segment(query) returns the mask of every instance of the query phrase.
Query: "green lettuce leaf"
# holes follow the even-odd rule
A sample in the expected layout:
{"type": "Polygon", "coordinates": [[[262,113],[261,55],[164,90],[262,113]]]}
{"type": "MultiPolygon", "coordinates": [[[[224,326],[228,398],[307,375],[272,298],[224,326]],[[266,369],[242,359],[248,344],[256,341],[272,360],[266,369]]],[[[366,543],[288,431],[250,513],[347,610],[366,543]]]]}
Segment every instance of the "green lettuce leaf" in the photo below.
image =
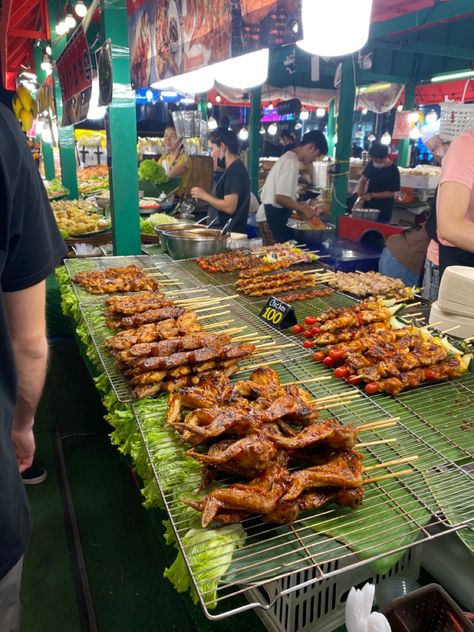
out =
{"type": "MultiPolygon", "coordinates": [[[[235,550],[243,546],[246,535],[240,523],[216,529],[207,529],[197,528],[191,529],[182,537],[182,545],[192,569],[194,577],[205,602],[210,609],[215,608],[217,604],[217,589],[220,579],[228,570],[235,550]]],[[[172,582],[179,593],[190,589],[195,603],[197,603],[197,596],[193,587],[181,551],[171,567],[164,572],[164,576],[172,582]]]]}

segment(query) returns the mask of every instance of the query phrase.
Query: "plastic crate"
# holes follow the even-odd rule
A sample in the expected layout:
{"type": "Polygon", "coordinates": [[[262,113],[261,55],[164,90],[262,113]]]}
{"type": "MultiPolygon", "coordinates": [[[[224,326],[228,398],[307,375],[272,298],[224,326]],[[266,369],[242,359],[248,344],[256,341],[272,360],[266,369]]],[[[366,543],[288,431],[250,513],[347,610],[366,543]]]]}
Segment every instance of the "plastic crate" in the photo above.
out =
{"type": "MultiPolygon", "coordinates": [[[[338,575],[317,582],[303,588],[294,590],[278,598],[279,593],[289,590],[320,575],[316,569],[310,569],[289,577],[270,583],[264,587],[251,589],[248,596],[249,601],[258,601],[265,609],[257,608],[256,612],[267,629],[272,632],[331,632],[345,622],[345,603],[351,586],[361,587],[367,582],[378,584],[397,575],[418,579],[419,576],[422,546],[409,548],[386,575],[378,575],[367,565],[345,571],[338,575]],[[268,607],[275,599],[275,603],[268,607]]],[[[344,568],[339,560],[321,565],[322,571],[326,574],[340,570],[344,568]]],[[[345,560],[347,565],[355,563],[359,560],[355,556],[345,560]]]]}
{"type": "Polygon", "coordinates": [[[459,607],[439,584],[430,584],[394,601],[392,605],[384,611],[393,632],[474,632],[474,626],[459,607]]]}

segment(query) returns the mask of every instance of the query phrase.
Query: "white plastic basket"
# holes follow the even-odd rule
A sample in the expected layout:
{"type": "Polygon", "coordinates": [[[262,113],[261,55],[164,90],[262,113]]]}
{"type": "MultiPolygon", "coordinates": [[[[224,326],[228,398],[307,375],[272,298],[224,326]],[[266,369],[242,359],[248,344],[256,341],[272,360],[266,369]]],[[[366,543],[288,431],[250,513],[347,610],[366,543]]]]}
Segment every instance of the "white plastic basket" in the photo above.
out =
{"type": "Polygon", "coordinates": [[[447,102],[441,104],[441,111],[439,136],[443,141],[448,142],[453,140],[462,133],[474,127],[474,103],[467,104],[463,103],[457,103],[447,102]]]}
{"type": "MultiPolygon", "coordinates": [[[[344,623],[345,613],[345,603],[349,591],[352,586],[360,587],[367,582],[377,585],[394,576],[408,577],[416,580],[419,576],[422,548],[420,544],[407,550],[403,556],[386,575],[378,575],[367,565],[348,570],[340,574],[283,595],[268,609],[257,608],[256,612],[269,632],[331,632],[344,623]]],[[[269,584],[264,587],[250,590],[247,599],[265,604],[271,603],[280,593],[312,579],[318,575],[318,570],[310,569],[300,573],[269,584]]],[[[337,571],[341,562],[337,561],[322,565],[323,572],[327,573],[337,571]]],[[[349,564],[357,559],[355,557],[348,560],[349,564]]]]}

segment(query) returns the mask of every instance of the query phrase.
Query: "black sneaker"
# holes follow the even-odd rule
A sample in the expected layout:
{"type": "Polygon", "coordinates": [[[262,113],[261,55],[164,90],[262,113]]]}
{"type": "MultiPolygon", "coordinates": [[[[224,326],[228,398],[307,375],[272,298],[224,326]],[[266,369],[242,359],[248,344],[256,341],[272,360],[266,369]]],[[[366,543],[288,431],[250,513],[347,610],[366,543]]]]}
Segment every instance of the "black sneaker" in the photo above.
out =
{"type": "Polygon", "coordinates": [[[39,484],[43,482],[47,479],[48,474],[45,468],[33,465],[21,473],[22,479],[25,485],[34,485],[39,484]]]}

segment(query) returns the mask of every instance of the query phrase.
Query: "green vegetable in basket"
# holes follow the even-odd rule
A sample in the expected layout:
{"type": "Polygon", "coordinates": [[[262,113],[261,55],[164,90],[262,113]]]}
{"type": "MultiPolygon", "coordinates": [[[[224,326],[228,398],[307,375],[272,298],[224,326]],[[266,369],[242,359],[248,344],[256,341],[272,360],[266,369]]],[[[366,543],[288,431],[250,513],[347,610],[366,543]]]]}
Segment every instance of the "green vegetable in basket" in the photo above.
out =
{"type": "Polygon", "coordinates": [[[154,160],[146,159],[141,162],[139,166],[138,173],[139,179],[143,181],[147,181],[152,183],[158,185],[162,184],[168,181],[168,177],[163,167],[154,160]]]}
{"type": "MultiPolygon", "coordinates": [[[[242,547],[245,541],[245,532],[240,524],[236,524],[214,529],[207,529],[199,528],[191,529],[182,537],[182,544],[200,591],[208,607],[215,608],[217,604],[217,590],[220,580],[225,574],[230,566],[235,549],[242,547]]],[[[168,578],[180,593],[193,588],[181,551],[171,567],[165,570],[164,576],[168,578]]],[[[196,596],[193,592],[193,598],[197,602],[196,596]]]]}
{"type": "Polygon", "coordinates": [[[154,213],[148,217],[149,221],[154,225],[156,225],[178,223],[178,220],[174,217],[165,213],[154,213]]]}
{"type": "Polygon", "coordinates": [[[153,234],[154,232],[154,226],[150,219],[140,219],[140,232],[143,234],[153,234]]]}

